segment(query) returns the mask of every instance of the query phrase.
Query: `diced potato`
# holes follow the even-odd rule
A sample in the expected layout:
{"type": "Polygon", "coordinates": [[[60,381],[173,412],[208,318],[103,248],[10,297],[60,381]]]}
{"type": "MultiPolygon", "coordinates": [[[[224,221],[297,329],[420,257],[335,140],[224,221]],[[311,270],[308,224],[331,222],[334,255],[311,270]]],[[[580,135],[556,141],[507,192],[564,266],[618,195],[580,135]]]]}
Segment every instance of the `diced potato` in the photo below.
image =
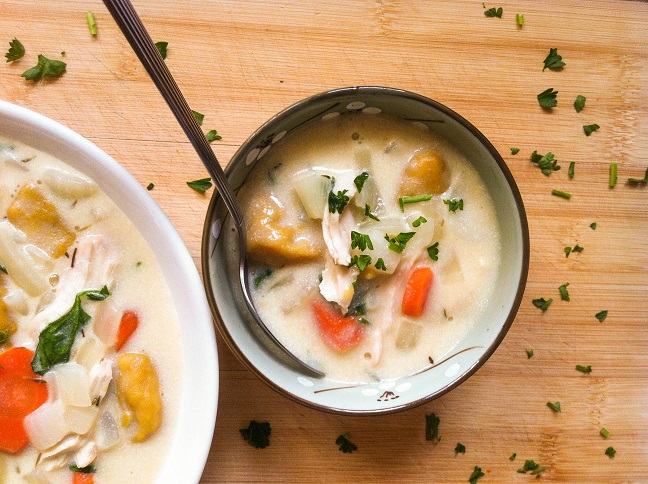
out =
{"type": "Polygon", "coordinates": [[[320,244],[314,241],[314,237],[308,237],[305,225],[295,226],[286,224],[286,216],[284,208],[280,206],[278,202],[271,197],[256,197],[248,207],[246,215],[247,227],[247,248],[249,257],[253,260],[272,266],[284,265],[289,262],[302,262],[314,259],[321,256],[322,252],[320,244]]]}
{"type": "Polygon", "coordinates": [[[396,339],[396,347],[399,349],[407,349],[412,348],[416,345],[420,331],[421,331],[421,326],[415,324],[408,321],[403,321],[400,326],[398,332],[396,339]]]}
{"type": "Polygon", "coordinates": [[[8,220],[17,228],[26,234],[30,242],[42,249],[52,257],[57,258],[65,254],[68,248],[75,241],[75,234],[64,225],[55,207],[43,195],[36,185],[32,183],[28,183],[19,191],[14,201],[9,207],[7,211],[8,220]]]}
{"type": "Polygon", "coordinates": [[[4,279],[3,274],[0,274],[0,345],[8,341],[8,337],[15,333],[17,328],[15,323],[10,316],[8,307],[4,299],[8,293],[7,289],[4,285],[4,279]]]}
{"type": "MultiPolygon", "coordinates": [[[[159,387],[159,381],[157,373],[149,357],[139,353],[123,353],[118,356],[117,363],[120,372],[117,381],[117,393],[120,404],[128,406],[140,426],[132,442],[141,442],[145,440],[157,430],[161,424],[162,418],[162,402],[159,387]]],[[[131,412],[126,412],[122,418],[122,426],[130,426],[131,418],[131,412]]]]}
{"type": "Polygon", "coordinates": [[[399,191],[401,196],[413,196],[425,194],[439,194],[444,192],[449,186],[449,180],[446,171],[446,166],[444,161],[439,154],[433,151],[418,151],[413,155],[405,169],[399,191]]]}

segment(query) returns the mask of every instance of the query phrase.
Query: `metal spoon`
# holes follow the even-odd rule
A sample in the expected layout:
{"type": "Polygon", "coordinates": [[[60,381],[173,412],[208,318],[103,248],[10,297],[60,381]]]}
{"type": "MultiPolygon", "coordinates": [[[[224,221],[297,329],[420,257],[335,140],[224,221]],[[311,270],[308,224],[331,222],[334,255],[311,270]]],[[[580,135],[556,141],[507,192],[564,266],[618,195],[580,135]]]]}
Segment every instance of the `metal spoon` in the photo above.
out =
{"type": "Polygon", "coordinates": [[[185,99],[130,1],[126,0],[104,0],[104,3],[120,28],[187,136],[212,178],[232,218],[238,234],[239,246],[239,273],[241,287],[247,307],[255,321],[269,338],[295,363],[302,369],[314,376],[323,377],[323,373],[302,361],[284,346],[270,331],[260,317],[254,305],[250,292],[246,254],[246,230],[240,207],[235,195],[229,185],[222,169],[185,99]]]}

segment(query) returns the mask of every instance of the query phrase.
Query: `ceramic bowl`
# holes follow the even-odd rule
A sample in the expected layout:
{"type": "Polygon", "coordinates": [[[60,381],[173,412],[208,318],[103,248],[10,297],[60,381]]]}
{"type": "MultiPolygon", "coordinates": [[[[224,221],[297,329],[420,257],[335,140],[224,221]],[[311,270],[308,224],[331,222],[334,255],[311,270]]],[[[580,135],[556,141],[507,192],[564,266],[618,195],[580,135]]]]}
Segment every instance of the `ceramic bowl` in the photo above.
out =
{"type": "Polygon", "coordinates": [[[172,224],[144,187],[110,156],[86,139],[62,125],[30,110],[0,101],[0,134],[52,155],[93,179],[136,226],[154,252],[163,272],[173,298],[179,321],[183,360],[182,389],[177,427],[166,458],[160,471],[158,483],[199,482],[208,455],[215,425],[218,391],[218,364],[213,324],[200,278],[191,256],[172,224]]]}
{"type": "Polygon", "coordinates": [[[242,185],[258,160],[262,159],[290,131],[314,120],[324,119],[359,110],[369,114],[382,112],[402,119],[404,123],[418,123],[446,138],[466,156],[482,178],[495,205],[501,238],[502,260],[496,288],[488,306],[474,326],[443,361],[436,362],[414,374],[393,380],[359,384],[343,384],[323,378],[313,378],[290,365],[258,331],[238,301],[240,290],[236,273],[229,270],[225,260],[233,254],[226,249],[222,228],[227,226],[227,213],[221,198],[216,193],[210,203],[203,232],[202,261],[205,287],[217,326],[230,348],[248,368],[278,392],[307,406],[326,411],[345,414],[381,414],[407,409],[434,399],[462,383],[487,360],[504,338],[514,319],[522,297],[527,277],[529,253],[529,239],[526,215],[516,183],[502,158],[486,137],[464,118],[440,103],[407,91],[381,87],[350,87],[329,91],[298,102],[270,119],[245,142],[230,161],[225,171],[232,187],[236,189],[242,185]]]}

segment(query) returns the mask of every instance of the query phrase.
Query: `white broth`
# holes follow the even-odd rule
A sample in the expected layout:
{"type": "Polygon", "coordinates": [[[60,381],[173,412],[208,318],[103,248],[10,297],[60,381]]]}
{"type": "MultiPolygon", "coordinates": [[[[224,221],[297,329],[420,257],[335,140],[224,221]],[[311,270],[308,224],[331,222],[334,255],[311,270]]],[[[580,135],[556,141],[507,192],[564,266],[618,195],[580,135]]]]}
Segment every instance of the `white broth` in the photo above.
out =
{"type": "Polygon", "coordinates": [[[500,265],[500,236],[494,205],[476,170],[457,148],[422,125],[380,114],[376,115],[357,112],[310,123],[286,135],[259,162],[239,192],[248,231],[248,256],[252,262],[253,298],[261,316],[277,338],[303,360],[322,370],[329,379],[347,382],[368,382],[396,378],[413,373],[451,353],[483,313],[493,292],[500,265]]]}
{"type": "Polygon", "coordinates": [[[68,314],[78,294],[89,289],[100,290],[105,284],[110,294],[104,300],[95,301],[87,296],[80,297],[80,306],[91,318],[75,333],[68,361],[46,362],[37,376],[48,388],[48,401],[26,417],[24,425],[30,441],[17,452],[0,452],[0,482],[72,482],[70,465],[93,466],[97,482],[151,482],[155,479],[163,463],[175,430],[180,398],[182,364],[179,326],[171,295],[155,256],[135,227],[94,182],[52,156],[11,140],[0,138],[0,262],[6,270],[0,276],[0,356],[19,347],[38,353],[39,338],[53,322],[68,314]],[[119,349],[120,326],[126,312],[136,314],[137,326],[119,349]],[[65,427],[56,429],[51,415],[60,415],[56,409],[63,410],[65,427]],[[147,394],[140,392],[143,383],[151,386],[147,394]],[[130,425],[125,425],[124,415],[130,415],[130,425]]]}

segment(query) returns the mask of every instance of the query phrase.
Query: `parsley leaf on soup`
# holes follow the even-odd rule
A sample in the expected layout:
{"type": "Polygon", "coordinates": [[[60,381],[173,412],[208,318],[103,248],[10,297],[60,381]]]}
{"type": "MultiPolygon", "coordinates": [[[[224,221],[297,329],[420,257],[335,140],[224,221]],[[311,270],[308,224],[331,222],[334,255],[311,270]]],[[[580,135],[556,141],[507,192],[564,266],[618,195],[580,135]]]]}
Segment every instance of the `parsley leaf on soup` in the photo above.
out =
{"type": "Polygon", "coordinates": [[[9,44],[10,46],[8,52],[5,54],[6,62],[12,62],[16,61],[20,59],[24,56],[25,50],[23,44],[15,37],[9,44]]]}
{"type": "Polygon", "coordinates": [[[455,212],[458,210],[462,210],[463,212],[464,203],[463,199],[453,199],[445,200],[444,198],[443,203],[447,205],[448,205],[449,211],[450,212],[455,212]]]}
{"type": "Polygon", "coordinates": [[[155,42],[155,45],[162,58],[162,59],[166,59],[167,55],[168,42],[161,41],[159,42],[155,42]]]}
{"type": "Polygon", "coordinates": [[[574,107],[577,113],[581,112],[583,108],[584,109],[586,101],[586,97],[579,95],[578,94],[574,102],[574,107]]]}
{"type": "Polygon", "coordinates": [[[365,204],[365,211],[364,215],[371,219],[376,221],[380,221],[380,219],[371,213],[371,207],[367,204],[365,204]]]}
{"type": "Polygon", "coordinates": [[[400,233],[391,239],[387,233],[384,238],[388,241],[388,248],[398,253],[402,253],[406,245],[409,241],[416,233],[414,232],[408,232],[404,233],[400,233]]]}
{"type": "Polygon", "coordinates": [[[379,257],[374,266],[374,267],[379,270],[386,271],[387,269],[383,259],[379,257]]]}
{"type": "Polygon", "coordinates": [[[537,95],[537,99],[540,106],[546,109],[549,109],[557,106],[557,97],[558,91],[554,91],[553,88],[549,88],[537,95]]]}
{"type": "Polygon", "coordinates": [[[36,82],[41,80],[45,77],[59,77],[66,72],[66,63],[58,60],[51,60],[40,54],[38,56],[38,61],[37,65],[25,71],[21,76],[27,80],[36,82]]]}
{"type": "Polygon", "coordinates": [[[550,48],[550,52],[543,62],[544,64],[543,71],[548,68],[551,70],[556,70],[561,68],[567,65],[562,61],[562,57],[557,52],[557,48],[550,48]]]}
{"type": "Polygon", "coordinates": [[[433,413],[425,416],[426,422],[426,426],[425,430],[426,440],[431,441],[433,440],[440,441],[441,439],[439,435],[439,430],[440,418],[433,413]]]}
{"type": "Polygon", "coordinates": [[[244,440],[248,442],[248,444],[256,448],[266,448],[270,443],[269,439],[271,432],[271,428],[269,422],[258,422],[254,420],[251,420],[248,427],[239,430],[244,440]]]}
{"type": "Polygon", "coordinates": [[[369,235],[364,234],[353,231],[351,233],[351,249],[359,248],[358,249],[364,252],[368,248],[372,251],[374,247],[369,235]]]}
{"type": "Polygon", "coordinates": [[[204,194],[208,189],[212,187],[211,178],[205,178],[188,182],[187,183],[188,186],[198,192],[204,194]]]}
{"type": "Polygon", "coordinates": [[[370,265],[372,260],[370,255],[365,254],[355,255],[351,258],[351,262],[348,267],[357,266],[360,272],[364,271],[365,268],[370,265]]]}
{"type": "Polygon", "coordinates": [[[349,440],[350,434],[346,433],[341,435],[336,439],[336,443],[339,447],[339,450],[345,453],[351,453],[359,448],[354,443],[349,440]]]}
{"type": "Polygon", "coordinates": [[[438,255],[439,251],[438,246],[439,246],[439,242],[435,242],[435,243],[427,248],[427,252],[429,256],[433,261],[437,261],[438,259],[438,255]]]}
{"type": "Polygon", "coordinates": [[[362,193],[361,192],[365,183],[369,176],[369,172],[362,172],[362,173],[354,178],[354,184],[356,187],[358,191],[358,193],[362,193]]]}
{"type": "Polygon", "coordinates": [[[427,221],[427,220],[424,216],[420,216],[420,217],[413,221],[412,224],[413,227],[418,228],[422,223],[426,223],[427,221]]]}
{"type": "Polygon", "coordinates": [[[348,190],[337,191],[337,195],[331,190],[328,196],[328,204],[330,213],[336,213],[341,214],[344,209],[349,202],[350,198],[346,194],[348,190]]]}

